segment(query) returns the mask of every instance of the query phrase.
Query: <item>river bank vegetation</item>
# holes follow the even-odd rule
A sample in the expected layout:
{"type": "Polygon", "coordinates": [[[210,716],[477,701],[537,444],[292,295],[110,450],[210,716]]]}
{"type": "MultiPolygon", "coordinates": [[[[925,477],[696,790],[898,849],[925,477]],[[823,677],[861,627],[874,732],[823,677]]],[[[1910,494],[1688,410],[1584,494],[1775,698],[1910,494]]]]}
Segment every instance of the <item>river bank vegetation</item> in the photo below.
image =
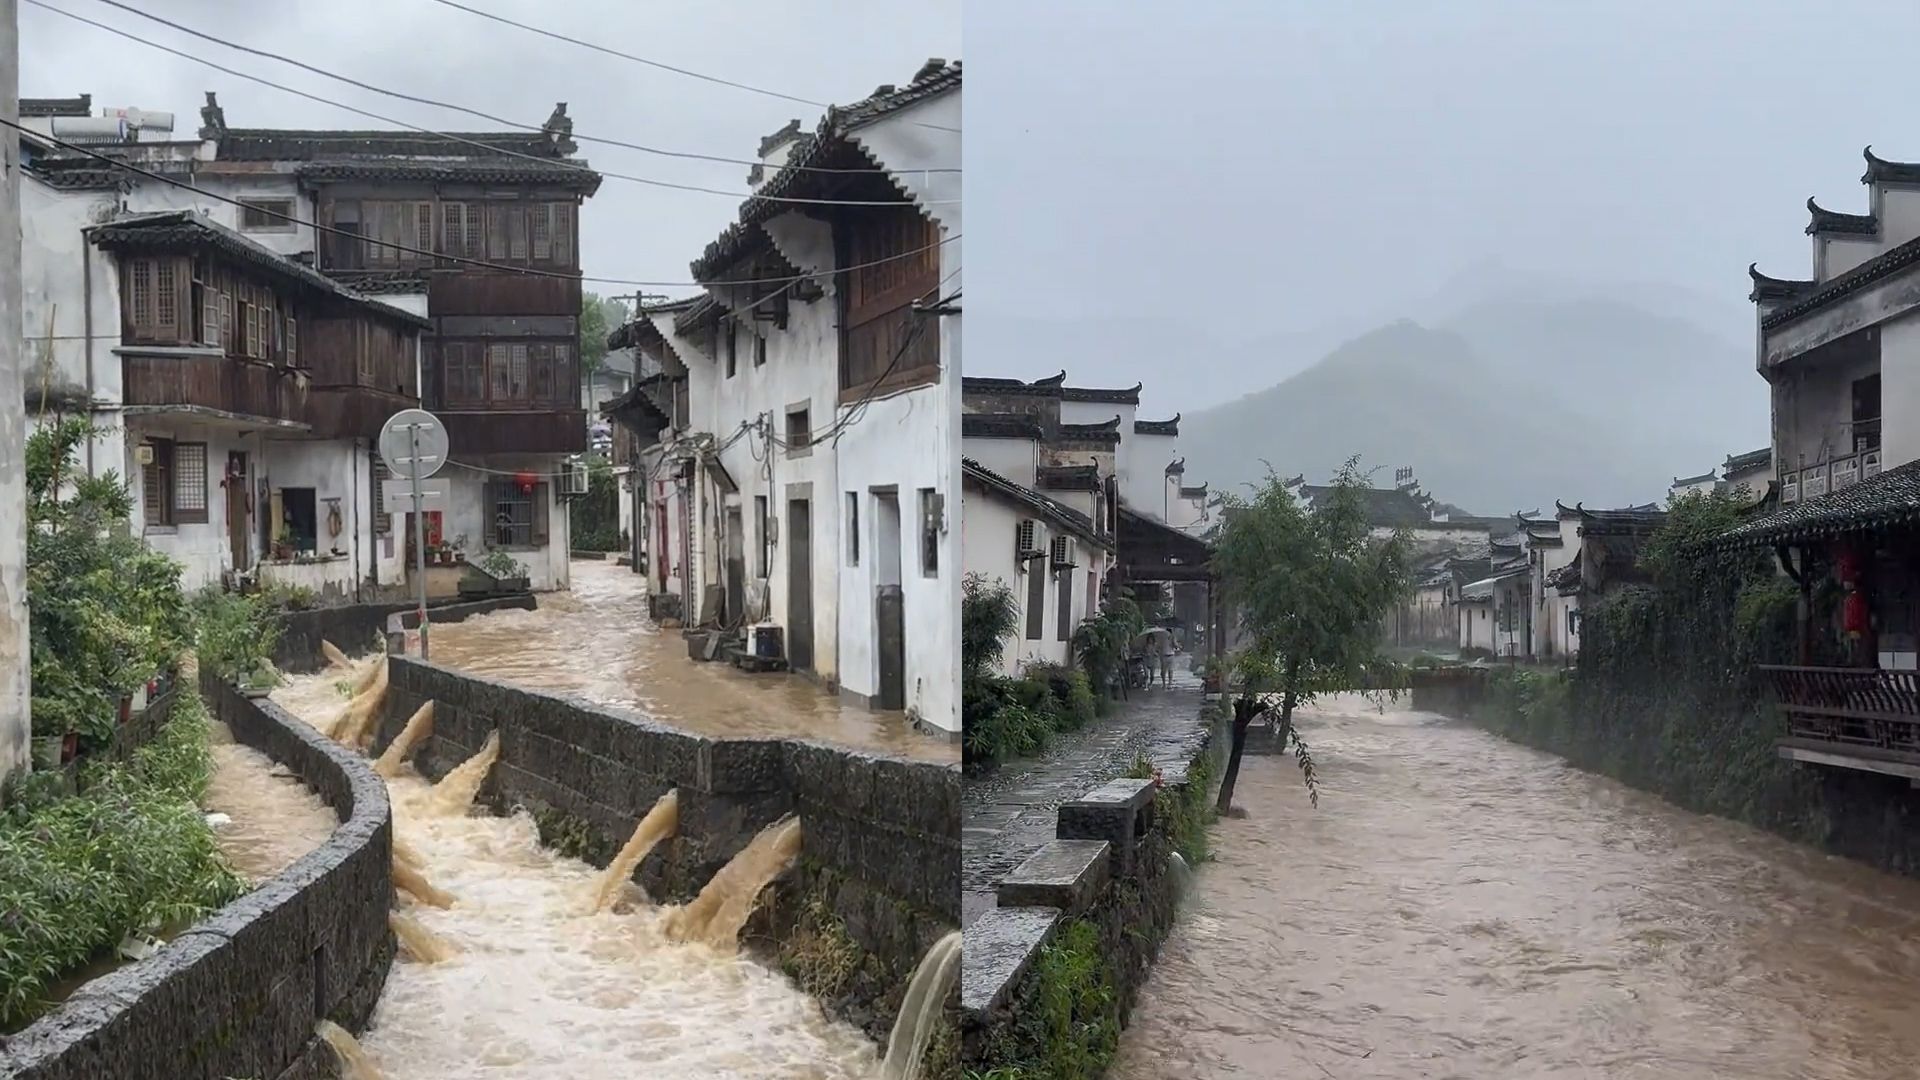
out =
{"type": "MultiPolygon", "coordinates": [[[[1562,756],[1570,763],[1660,795],[1684,808],[1741,820],[1799,840],[1819,841],[1827,828],[1816,778],[1777,756],[1773,742],[1784,729],[1770,696],[1753,671],[1756,664],[1794,662],[1797,590],[1762,554],[1720,554],[1702,543],[1736,522],[1743,503],[1725,495],[1690,494],[1674,501],[1667,523],[1650,539],[1641,559],[1653,582],[1624,588],[1596,602],[1582,614],[1582,648],[1573,670],[1501,669],[1492,674],[1486,695],[1470,718],[1513,740],[1562,756]]],[[[1816,612],[1832,601],[1816,594],[1816,612]]]]}
{"type": "MultiPolygon", "coordinates": [[[[14,1030],[45,1010],[61,983],[92,967],[109,965],[125,939],[186,924],[239,896],[245,887],[218,852],[211,827],[197,805],[211,777],[207,713],[192,685],[179,685],[174,676],[194,639],[194,610],[181,591],[179,567],[134,536],[127,527],[133,499],[116,473],[87,477],[77,469],[76,452],[92,431],[77,420],[39,426],[27,441],[28,575],[35,770],[11,778],[0,804],[0,1029],[14,1030]],[[136,690],[173,688],[168,715],[144,746],[123,736],[136,690]]],[[[244,625],[220,631],[216,622],[199,622],[215,657],[235,663],[259,655],[270,628],[253,614],[265,604],[244,602],[244,625]]]]}

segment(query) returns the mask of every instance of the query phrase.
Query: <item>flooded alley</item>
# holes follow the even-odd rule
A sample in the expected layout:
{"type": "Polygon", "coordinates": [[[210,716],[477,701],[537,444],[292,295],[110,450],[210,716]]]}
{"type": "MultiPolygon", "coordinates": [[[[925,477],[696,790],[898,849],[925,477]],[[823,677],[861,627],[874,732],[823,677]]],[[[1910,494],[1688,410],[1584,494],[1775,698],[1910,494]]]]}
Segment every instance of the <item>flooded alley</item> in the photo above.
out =
{"type": "Polygon", "coordinates": [[[873,712],[847,704],[801,675],[743,673],[721,662],[693,662],[678,631],[658,629],[647,617],[643,577],[613,563],[582,559],[571,564],[572,591],[540,595],[537,611],[505,610],[430,629],[433,662],[532,688],[573,693],[600,704],[634,708],[676,728],[716,736],[749,737],[792,736],[919,760],[958,762],[958,743],[914,731],[900,714],[873,712]]]}
{"type": "MultiPolygon", "coordinates": [[[[803,1080],[867,1080],[879,1071],[876,1048],[858,1029],[826,1019],[819,1005],[778,974],[724,947],[669,941],[678,909],[651,905],[630,885],[610,890],[615,900],[602,911],[603,874],[588,865],[542,848],[528,816],[498,817],[466,811],[483,769],[431,785],[405,766],[387,781],[393,800],[397,883],[403,885],[394,921],[404,947],[356,1052],[384,1080],[455,1080],[503,1076],[592,1080],[650,1076],[803,1080]]],[[[338,670],[292,679],[273,699],[310,723],[326,724],[346,705],[338,670]]]]}
{"type": "Polygon", "coordinates": [[[1311,810],[1293,758],[1248,757],[1235,800],[1249,815],[1215,827],[1215,861],[1205,866],[1143,993],[1111,1075],[1126,1080],[1184,1076],[1395,1078],[1596,1077],[1881,1079],[1911,1075],[1920,1051],[1913,1004],[1920,995],[1920,884],[1789,843],[1740,824],[1697,815],[1483,732],[1435,716],[1341,698],[1306,713],[1300,727],[1319,764],[1320,809],[1311,810]]]}

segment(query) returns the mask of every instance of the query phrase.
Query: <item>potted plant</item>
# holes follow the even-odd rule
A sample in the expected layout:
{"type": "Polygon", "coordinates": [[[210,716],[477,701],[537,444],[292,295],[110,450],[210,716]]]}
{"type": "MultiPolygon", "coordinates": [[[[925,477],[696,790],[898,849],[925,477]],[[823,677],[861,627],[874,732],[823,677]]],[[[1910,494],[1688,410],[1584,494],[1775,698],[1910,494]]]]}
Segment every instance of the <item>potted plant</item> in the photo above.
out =
{"type": "Polygon", "coordinates": [[[274,537],[271,547],[271,555],[274,560],[282,562],[290,561],[293,557],[293,547],[290,534],[283,530],[274,537]]]}
{"type": "Polygon", "coordinates": [[[479,569],[493,580],[494,590],[498,592],[519,592],[528,589],[527,567],[505,551],[498,549],[489,549],[478,565],[479,569]]]}

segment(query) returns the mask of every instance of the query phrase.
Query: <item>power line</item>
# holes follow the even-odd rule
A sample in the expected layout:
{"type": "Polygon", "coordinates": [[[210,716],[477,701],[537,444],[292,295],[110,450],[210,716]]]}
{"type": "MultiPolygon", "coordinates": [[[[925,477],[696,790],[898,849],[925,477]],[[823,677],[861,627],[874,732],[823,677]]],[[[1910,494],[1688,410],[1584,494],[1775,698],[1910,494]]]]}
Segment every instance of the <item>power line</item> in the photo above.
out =
{"type": "MultiPolygon", "coordinates": [[[[793,283],[818,276],[806,273],[767,278],[696,281],[666,281],[600,277],[508,265],[432,251],[392,241],[379,240],[270,209],[258,203],[247,203],[143,168],[28,128],[17,122],[0,118],[0,124],[64,149],[213,200],[247,208],[251,211],[327,234],[347,237],[385,248],[458,264],[531,276],[645,287],[687,287],[710,288],[793,283]]],[[[957,233],[911,251],[866,262],[835,268],[835,272],[856,270],[916,256],[960,239],[962,234],[957,233]]]]}
{"type": "MultiPolygon", "coordinates": [[[[178,31],[237,51],[273,60],[352,86],[397,99],[459,112],[511,127],[532,131],[543,131],[545,126],[508,119],[470,107],[388,89],[312,65],[291,57],[231,41],[158,16],[117,0],[98,0],[105,4],[178,31]]],[[[763,165],[763,161],[664,149],[616,139],[592,136],[573,131],[569,134],[576,140],[625,148],[660,156],[730,164],[763,165]]],[[[870,167],[842,168],[790,165],[783,167],[803,172],[834,174],[885,174],[891,170],[870,167]]],[[[961,168],[912,169],[916,173],[961,173],[961,168]]]]}
{"type": "MultiPolygon", "coordinates": [[[[442,5],[542,36],[695,79],[727,86],[775,98],[822,108],[831,108],[830,104],[783,93],[689,70],[513,20],[451,0],[433,0],[442,5]]],[[[922,121],[913,121],[916,125],[959,134],[959,129],[922,121]]]]}
{"type": "MultiPolygon", "coordinates": [[[[737,200],[759,197],[771,202],[808,205],[882,206],[897,205],[897,201],[818,199],[800,197],[762,196],[661,180],[595,168],[565,160],[518,152],[448,132],[441,132],[330,99],[231,68],[54,6],[42,0],[24,0],[29,4],[195,63],[299,97],[413,131],[485,150],[489,155],[523,159],[561,170],[578,172],[668,189],[718,195],[737,200]]],[[[938,199],[935,203],[955,201],[938,199]]]]}

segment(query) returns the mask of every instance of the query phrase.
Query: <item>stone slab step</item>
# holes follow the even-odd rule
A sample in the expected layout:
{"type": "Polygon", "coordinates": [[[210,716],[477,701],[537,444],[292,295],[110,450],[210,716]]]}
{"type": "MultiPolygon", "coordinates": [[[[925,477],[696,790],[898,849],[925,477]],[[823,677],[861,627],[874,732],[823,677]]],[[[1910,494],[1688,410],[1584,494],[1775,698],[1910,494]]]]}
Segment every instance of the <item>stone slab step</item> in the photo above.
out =
{"type": "Polygon", "coordinates": [[[1002,908],[1043,907],[1057,908],[1069,915],[1078,915],[1087,910],[1109,881],[1109,843],[1104,840],[1065,840],[1055,839],[1032,854],[998,884],[997,901],[1002,908]]]}

